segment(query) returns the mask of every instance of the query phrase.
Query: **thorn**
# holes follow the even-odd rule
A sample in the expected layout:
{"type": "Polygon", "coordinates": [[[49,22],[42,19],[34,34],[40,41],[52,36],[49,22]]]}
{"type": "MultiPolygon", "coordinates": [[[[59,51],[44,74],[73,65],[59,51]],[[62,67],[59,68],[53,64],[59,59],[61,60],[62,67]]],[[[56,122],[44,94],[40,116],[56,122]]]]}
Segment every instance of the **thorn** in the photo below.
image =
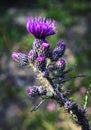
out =
{"type": "Polygon", "coordinates": [[[39,104],[38,105],[33,107],[31,110],[31,112],[36,111],[40,106],[42,104],[48,99],[46,98],[42,100],[41,100],[39,104]]]}

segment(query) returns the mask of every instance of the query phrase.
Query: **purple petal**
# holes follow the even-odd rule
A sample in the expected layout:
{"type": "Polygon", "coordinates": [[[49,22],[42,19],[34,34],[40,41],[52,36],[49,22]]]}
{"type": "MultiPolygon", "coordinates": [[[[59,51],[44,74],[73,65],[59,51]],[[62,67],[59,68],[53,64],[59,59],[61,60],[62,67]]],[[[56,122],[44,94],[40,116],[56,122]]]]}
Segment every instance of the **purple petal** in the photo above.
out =
{"type": "Polygon", "coordinates": [[[55,33],[55,22],[49,19],[47,19],[39,17],[34,17],[36,18],[28,18],[26,21],[26,27],[28,32],[37,38],[44,38],[48,36],[56,34],[55,33]]]}

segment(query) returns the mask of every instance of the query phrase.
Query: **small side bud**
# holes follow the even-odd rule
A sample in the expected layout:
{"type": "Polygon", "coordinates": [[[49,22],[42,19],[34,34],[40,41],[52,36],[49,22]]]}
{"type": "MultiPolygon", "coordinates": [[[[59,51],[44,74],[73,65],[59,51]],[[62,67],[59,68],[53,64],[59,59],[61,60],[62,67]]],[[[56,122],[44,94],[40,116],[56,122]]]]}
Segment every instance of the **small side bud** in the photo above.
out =
{"type": "Polygon", "coordinates": [[[55,64],[55,68],[60,71],[63,71],[64,70],[66,65],[65,60],[62,59],[58,60],[55,64]]]}
{"type": "Polygon", "coordinates": [[[28,59],[30,62],[34,62],[35,61],[37,57],[37,53],[32,50],[30,50],[28,54],[28,59]]]}
{"type": "Polygon", "coordinates": [[[44,39],[40,39],[36,38],[33,43],[32,47],[34,52],[36,52],[38,54],[40,47],[42,43],[46,43],[48,42],[44,39]]]}
{"type": "Polygon", "coordinates": [[[29,96],[33,97],[38,95],[38,89],[35,85],[34,87],[28,87],[26,91],[27,91],[28,96],[29,96]]]}
{"type": "Polygon", "coordinates": [[[53,49],[52,54],[52,60],[56,61],[61,57],[62,57],[65,51],[65,43],[63,42],[61,42],[53,49]]]}
{"type": "Polygon", "coordinates": [[[45,88],[46,87],[40,86],[38,89],[39,94],[42,96],[42,95],[46,95],[47,91],[45,88]]]}
{"type": "Polygon", "coordinates": [[[19,63],[21,65],[27,65],[28,63],[28,58],[26,54],[18,52],[13,52],[12,56],[12,60],[19,63]]]}
{"type": "Polygon", "coordinates": [[[66,46],[64,42],[63,41],[61,42],[56,46],[60,47],[63,52],[64,53],[66,46]]]}
{"type": "Polygon", "coordinates": [[[50,53],[49,48],[50,46],[48,45],[50,44],[45,42],[41,44],[39,50],[38,55],[40,56],[41,55],[47,58],[47,56],[48,58],[50,54],[48,53],[50,53]]]}
{"type": "Polygon", "coordinates": [[[35,67],[41,71],[45,71],[46,65],[46,60],[44,56],[41,56],[37,57],[37,58],[35,62],[35,67]]]}

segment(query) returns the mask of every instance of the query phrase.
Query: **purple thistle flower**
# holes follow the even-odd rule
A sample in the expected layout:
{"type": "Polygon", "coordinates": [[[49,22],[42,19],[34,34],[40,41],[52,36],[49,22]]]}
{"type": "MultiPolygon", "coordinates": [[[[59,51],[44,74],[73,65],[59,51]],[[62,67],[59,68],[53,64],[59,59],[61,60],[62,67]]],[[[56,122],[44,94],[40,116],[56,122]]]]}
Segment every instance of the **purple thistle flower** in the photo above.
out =
{"type": "MultiPolygon", "coordinates": [[[[46,39],[47,36],[54,35],[55,33],[55,22],[51,20],[39,17],[34,17],[36,18],[28,18],[26,22],[26,27],[29,33],[33,35],[35,38],[35,39],[32,46],[33,49],[26,55],[23,53],[18,52],[14,52],[12,55],[12,59],[17,62],[21,64],[21,65],[25,65],[31,62],[33,63],[31,66],[34,71],[36,70],[36,74],[38,75],[38,79],[42,81],[39,82],[44,86],[35,86],[31,87],[29,86],[26,91],[27,91],[28,96],[33,97],[40,96],[42,99],[39,104],[32,109],[31,112],[37,110],[42,103],[46,101],[46,99],[50,99],[55,100],[60,104],[60,108],[62,105],[67,111],[69,113],[76,116],[77,118],[77,122],[80,126],[81,125],[82,130],[91,130],[89,125],[88,120],[85,115],[85,108],[81,108],[75,103],[70,101],[68,97],[69,91],[66,91],[62,89],[63,83],[73,78],[74,78],[78,77],[76,76],[70,78],[66,78],[66,74],[72,71],[74,68],[72,67],[65,71],[64,70],[66,65],[65,60],[59,58],[62,57],[65,51],[65,44],[64,42],[60,42],[53,50],[50,50],[50,47],[47,40],[46,39]]],[[[88,94],[88,92],[86,96],[87,98],[88,94]]],[[[87,102],[87,101],[88,100],[84,101],[87,102]]]]}
{"type": "Polygon", "coordinates": [[[34,18],[31,17],[27,19],[26,22],[26,27],[28,32],[37,38],[44,38],[51,35],[54,35],[55,33],[54,28],[55,30],[55,22],[50,19],[42,18],[40,17],[36,17],[34,18]]]}
{"type": "Polygon", "coordinates": [[[21,64],[21,65],[25,65],[28,64],[28,58],[26,54],[18,52],[13,52],[12,56],[12,60],[21,64]]]}

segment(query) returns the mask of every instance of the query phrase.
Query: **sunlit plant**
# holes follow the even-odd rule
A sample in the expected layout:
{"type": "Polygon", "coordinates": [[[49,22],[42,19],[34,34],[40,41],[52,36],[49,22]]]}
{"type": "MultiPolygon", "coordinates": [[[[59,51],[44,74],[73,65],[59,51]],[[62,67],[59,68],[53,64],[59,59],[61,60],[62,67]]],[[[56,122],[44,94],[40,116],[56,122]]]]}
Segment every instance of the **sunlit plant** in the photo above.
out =
{"type": "Polygon", "coordinates": [[[86,108],[88,99],[89,91],[87,91],[87,96],[86,94],[84,106],[83,108],[79,107],[76,103],[71,101],[68,97],[68,96],[70,93],[70,91],[64,90],[62,89],[65,82],[77,77],[81,77],[82,75],[66,78],[66,75],[72,71],[74,67],[72,67],[68,69],[66,69],[66,63],[64,59],[61,57],[63,56],[65,51],[66,45],[64,41],[60,41],[56,46],[54,49],[50,49],[50,45],[47,39],[47,37],[55,34],[55,31],[56,23],[50,19],[43,18],[39,17],[35,17],[33,18],[31,17],[26,20],[26,27],[28,32],[35,37],[32,47],[32,48],[27,55],[23,53],[19,52],[13,52],[12,57],[13,60],[17,62],[21,65],[27,65],[31,67],[34,71],[40,83],[40,86],[29,86],[26,91],[29,97],[34,97],[38,96],[41,97],[41,102],[30,111],[34,111],[37,110],[42,103],[49,99],[56,100],[56,102],[61,106],[59,107],[64,107],[69,114],[76,118],[76,123],[77,123],[81,126],[82,130],[90,130],[88,121],[85,115],[86,113],[86,108]]]}

